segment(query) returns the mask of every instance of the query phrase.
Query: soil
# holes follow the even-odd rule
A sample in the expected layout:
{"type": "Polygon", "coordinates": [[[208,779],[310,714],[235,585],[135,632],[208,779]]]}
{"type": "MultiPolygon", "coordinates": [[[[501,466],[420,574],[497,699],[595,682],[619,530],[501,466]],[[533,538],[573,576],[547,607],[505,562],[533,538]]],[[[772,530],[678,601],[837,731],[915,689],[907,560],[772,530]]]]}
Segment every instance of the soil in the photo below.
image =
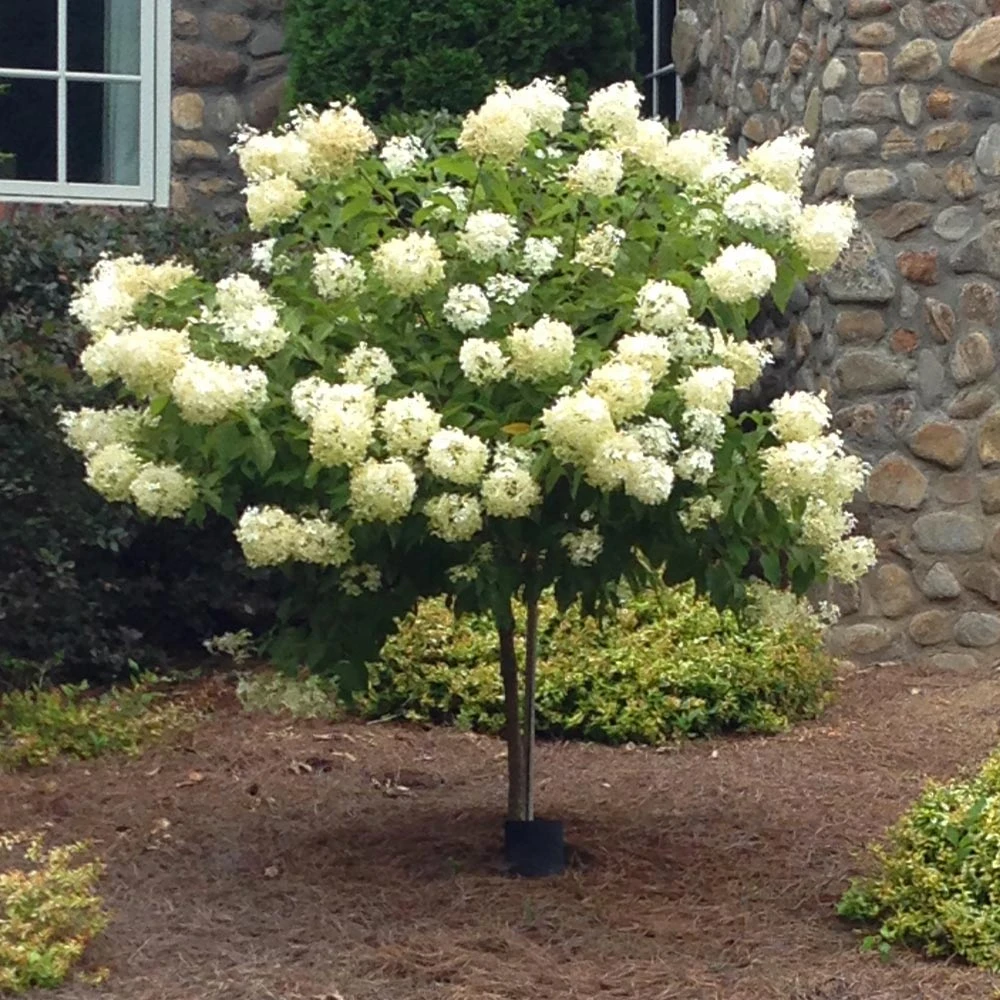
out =
{"type": "MultiPolygon", "coordinates": [[[[1000,686],[993,675],[926,674],[904,667],[885,667],[845,677],[838,701],[822,720],[777,737],[697,741],[666,750],[547,744],[539,753],[540,812],[564,820],[575,852],[571,871],[559,878],[530,881],[505,876],[499,862],[505,767],[501,742],[473,735],[390,724],[330,725],[244,717],[225,699],[197,730],[132,760],[112,759],[0,776],[0,829],[52,824],[55,839],[94,838],[109,867],[103,886],[114,922],[89,953],[90,963],[111,969],[103,996],[122,1000],[612,1000],[990,1000],[1000,981],[978,970],[899,952],[887,962],[859,950],[860,932],[836,918],[833,906],[850,878],[867,865],[862,849],[905,809],[927,777],[947,778],[973,766],[997,744],[1000,686]]],[[[54,1000],[94,998],[93,988],[73,985],[43,995],[54,1000]]]]}

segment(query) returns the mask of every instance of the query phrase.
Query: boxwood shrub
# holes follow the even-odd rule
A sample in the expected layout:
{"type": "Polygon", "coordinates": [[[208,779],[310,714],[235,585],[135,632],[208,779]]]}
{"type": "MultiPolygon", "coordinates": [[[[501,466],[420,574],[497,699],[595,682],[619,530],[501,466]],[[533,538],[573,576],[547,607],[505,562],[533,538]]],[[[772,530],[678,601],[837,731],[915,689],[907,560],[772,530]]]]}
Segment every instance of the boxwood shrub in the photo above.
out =
{"type": "Polygon", "coordinates": [[[887,953],[894,944],[913,946],[932,956],[954,956],[1000,972],[1000,751],[971,778],[942,784],[932,782],[874,850],[875,874],[855,881],[839,903],[839,914],[872,927],[874,932],[864,940],[866,945],[887,953]]]}
{"type": "MultiPolygon", "coordinates": [[[[632,598],[603,626],[574,610],[560,618],[553,601],[546,601],[543,608],[537,700],[538,735],[618,744],[631,741],[657,745],[674,739],[735,730],[768,733],[783,729],[792,721],[815,716],[827,702],[833,678],[831,662],[823,652],[819,630],[791,623],[779,629],[742,622],[732,612],[719,611],[687,588],[661,589],[632,598]]],[[[502,732],[504,716],[496,637],[489,619],[469,616],[456,621],[442,601],[428,601],[400,624],[399,632],[386,643],[380,663],[373,665],[369,690],[360,707],[368,717],[395,716],[446,723],[487,733],[502,732]]]]}

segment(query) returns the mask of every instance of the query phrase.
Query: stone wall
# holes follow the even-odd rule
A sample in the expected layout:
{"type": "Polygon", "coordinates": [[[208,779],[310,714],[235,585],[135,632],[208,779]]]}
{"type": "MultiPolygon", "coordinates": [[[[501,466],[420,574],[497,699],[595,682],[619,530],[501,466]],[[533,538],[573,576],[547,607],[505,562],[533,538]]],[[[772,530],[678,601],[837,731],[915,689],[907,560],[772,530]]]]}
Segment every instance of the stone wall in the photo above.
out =
{"type": "Polygon", "coordinates": [[[793,126],[803,126],[816,143],[817,157],[806,188],[814,198],[850,195],[864,223],[854,244],[833,274],[817,287],[800,333],[807,359],[797,378],[805,385],[830,389],[837,424],[851,447],[874,466],[867,497],[858,503],[859,520],[879,543],[880,564],[859,587],[836,595],[847,616],[831,637],[839,652],[883,661],[903,659],[953,669],[1000,661],[1000,377],[996,369],[997,323],[1000,316],[1000,20],[999,0],[690,0],[679,14],[674,41],[674,59],[684,78],[688,125],[724,128],[739,146],[755,143],[793,126]]]}
{"type": "Polygon", "coordinates": [[[281,20],[284,0],[173,0],[172,103],[172,161],[171,204],[179,209],[232,214],[239,208],[240,175],[229,149],[235,129],[244,122],[265,129],[275,121],[283,98],[287,59],[282,53],[283,37],[281,20]]]}

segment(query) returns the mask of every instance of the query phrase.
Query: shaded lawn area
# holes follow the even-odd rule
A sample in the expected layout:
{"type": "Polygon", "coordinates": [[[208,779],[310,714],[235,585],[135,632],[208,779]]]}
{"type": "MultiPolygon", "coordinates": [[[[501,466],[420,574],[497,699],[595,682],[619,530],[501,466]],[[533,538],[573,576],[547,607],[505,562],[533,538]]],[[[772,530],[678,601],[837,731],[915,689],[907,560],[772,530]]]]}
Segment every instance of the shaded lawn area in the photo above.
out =
{"type": "Polygon", "coordinates": [[[837,703],[822,720],[777,737],[697,741],[663,751],[546,744],[539,751],[540,813],[565,820],[575,862],[564,878],[533,882],[506,878],[498,864],[505,769],[502,743],[494,739],[416,726],[297,723],[240,715],[230,693],[219,693],[213,715],[193,733],[131,761],[114,758],[0,776],[0,829],[54,823],[53,841],[93,837],[109,866],[103,887],[115,920],[88,957],[112,972],[102,989],[73,985],[37,995],[66,1000],[104,996],[122,1000],[593,1000],[989,1000],[1000,980],[980,971],[895,953],[889,962],[858,952],[859,934],[836,918],[832,908],[849,879],[864,864],[858,852],[907,806],[927,776],[948,777],[977,763],[998,741],[1000,686],[991,674],[951,675],[888,667],[847,677],[837,703]]]}

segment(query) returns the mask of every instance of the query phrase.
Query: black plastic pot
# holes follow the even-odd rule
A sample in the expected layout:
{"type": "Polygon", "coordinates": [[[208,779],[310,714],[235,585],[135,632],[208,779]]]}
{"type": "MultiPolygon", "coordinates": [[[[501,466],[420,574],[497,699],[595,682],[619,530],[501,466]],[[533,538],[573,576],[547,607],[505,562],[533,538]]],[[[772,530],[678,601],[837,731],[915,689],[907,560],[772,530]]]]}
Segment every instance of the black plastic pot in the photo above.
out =
{"type": "Polygon", "coordinates": [[[510,871],[516,875],[526,877],[543,877],[561,874],[566,870],[566,849],[562,822],[536,819],[531,821],[506,821],[505,826],[504,851],[510,871]]]}

